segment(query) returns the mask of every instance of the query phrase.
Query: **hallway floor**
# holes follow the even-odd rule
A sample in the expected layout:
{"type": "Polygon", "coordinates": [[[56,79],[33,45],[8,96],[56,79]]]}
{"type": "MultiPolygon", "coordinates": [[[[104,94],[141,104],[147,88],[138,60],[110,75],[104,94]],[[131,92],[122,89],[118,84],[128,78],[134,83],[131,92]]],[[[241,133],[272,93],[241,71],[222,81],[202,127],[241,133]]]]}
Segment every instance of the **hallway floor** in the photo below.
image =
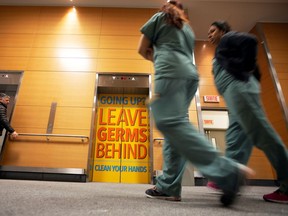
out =
{"type": "Polygon", "coordinates": [[[90,182],[84,183],[41,181],[8,180],[0,179],[0,215],[3,216],[63,216],[76,216],[99,215],[104,216],[108,215],[131,216],[171,216],[183,216],[187,215],[202,216],[213,216],[217,215],[222,216],[234,216],[253,215],[266,216],[288,215],[288,205],[265,202],[262,198],[263,194],[271,192],[278,188],[272,187],[248,186],[243,189],[237,201],[233,206],[228,208],[222,207],[219,201],[219,194],[211,191],[204,186],[183,186],[182,202],[172,202],[146,198],[144,192],[148,188],[152,187],[152,185],[146,184],[127,184],[105,183],[94,183],[90,182]]]}

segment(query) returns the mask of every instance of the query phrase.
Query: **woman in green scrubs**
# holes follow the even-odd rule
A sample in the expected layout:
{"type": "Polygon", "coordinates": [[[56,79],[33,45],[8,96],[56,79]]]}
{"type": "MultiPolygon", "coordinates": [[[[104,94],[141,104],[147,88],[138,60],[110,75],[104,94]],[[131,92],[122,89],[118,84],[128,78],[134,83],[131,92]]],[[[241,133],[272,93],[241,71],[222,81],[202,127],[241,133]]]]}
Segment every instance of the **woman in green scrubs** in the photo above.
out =
{"type": "Polygon", "coordinates": [[[234,201],[244,175],[252,171],[248,168],[220,155],[204,135],[199,133],[195,127],[190,123],[187,117],[188,109],[198,87],[199,78],[197,70],[193,62],[194,38],[194,34],[184,13],[182,4],[178,1],[169,1],[161,7],[160,11],[152,16],[141,28],[141,36],[138,51],[140,55],[154,63],[155,73],[155,78],[154,82],[155,86],[154,98],[150,105],[156,125],[164,136],[165,142],[163,149],[164,166],[163,171],[163,175],[157,177],[155,187],[145,192],[147,197],[176,201],[181,201],[181,182],[186,160],[188,160],[206,177],[217,183],[223,192],[221,200],[224,206],[231,205],[234,201]]]}
{"type": "Polygon", "coordinates": [[[230,27],[227,22],[217,21],[210,26],[208,33],[208,39],[212,44],[217,45],[215,55],[213,62],[213,73],[216,86],[220,94],[223,95],[229,111],[229,125],[226,136],[226,156],[246,165],[249,159],[253,146],[257,147],[264,152],[275,170],[281,187],[273,193],[264,195],[263,200],[268,201],[288,204],[288,157],[287,150],[281,139],[269,122],[262,107],[260,96],[260,78],[258,68],[256,63],[257,57],[257,41],[256,37],[250,34],[230,31],[230,27]]]}

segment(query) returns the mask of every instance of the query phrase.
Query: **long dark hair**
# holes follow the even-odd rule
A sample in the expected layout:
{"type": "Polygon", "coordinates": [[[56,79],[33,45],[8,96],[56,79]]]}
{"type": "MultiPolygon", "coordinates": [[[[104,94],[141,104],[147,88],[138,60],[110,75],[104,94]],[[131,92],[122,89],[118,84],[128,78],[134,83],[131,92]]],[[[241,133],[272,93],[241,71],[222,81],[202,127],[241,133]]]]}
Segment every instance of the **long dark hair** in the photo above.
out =
{"type": "Polygon", "coordinates": [[[166,18],[167,23],[175,26],[179,29],[181,29],[183,27],[183,23],[185,22],[189,22],[189,21],[184,11],[184,10],[183,6],[181,2],[177,0],[168,0],[160,9],[160,11],[165,13],[167,15],[166,18]]]}

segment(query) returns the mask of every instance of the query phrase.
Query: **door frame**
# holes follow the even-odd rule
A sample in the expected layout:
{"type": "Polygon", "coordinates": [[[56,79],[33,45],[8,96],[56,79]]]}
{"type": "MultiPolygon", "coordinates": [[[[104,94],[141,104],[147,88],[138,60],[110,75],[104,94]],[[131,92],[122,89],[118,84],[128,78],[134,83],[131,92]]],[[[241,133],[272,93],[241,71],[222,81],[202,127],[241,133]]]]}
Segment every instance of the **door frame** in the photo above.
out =
{"type": "MultiPolygon", "coordinates": [[[[87,177],[86,181],[91,182],[93,177],[93,162],[94,158],[93,154],[95,151],[94,147],[95,147],[96,138],[95,134],[96,128],[97,114],[97,110],[98,94],[100,93],[99,89],[102,87],[109,87],[118,88],[124,87],[145,88],[140,91],[148,90],[148,97],[150,101],[152,97],[152,81],[151,74],[145,73],[136,73],[138,74],[130,73],[96,73],[95,81],[95,85],[93,105],[91,122],[91,126],[90,135],[91,139],[89,141],[88,157],[87,166],[87,177]],[[137,86],[128,84],[124,81],[129,81],[134,77],[148,77],[147,81],[144,85],[138,84],[137,86]],[[104,82],[106,81],[100,78],[104,77],[108,77],[107,76],[111,77],[115,77],[113,82],[104,82]],[[125,82],[124,86],[119,83],[120,79],[125,82]]],[[[149,140],[149,161],[150,171],[149,169],[150,177],[150,181],[152,184],[153,180],[153,132],[152,134],[153,128],[153,122],[152,118],[149,118],[149,135],[150,133],[149,140]]],[[[148,112],[148,116],[150,116],[151,111],[149,107],[148,112]]]]}
{"type": "MultiPolygon", "coordinates": [[[[4,70],[0,70],[0,92],[5,93],[10,96],[10,102],[8,107],[7,108],[7,118],[11,121],[14,111],[17,100],[20,87],[22,83],[24,71],[17,71],[19,70],[12,71],[4,70]],[[12,93],[14,94],[12,96],[11,92],[12,93]]],[[[7,133],[5,129],[3,131],[4,136],[2,135],[0,139],[0,160],[3,156],[3,155],[2,151],[5,146],[6,141],[7,137],[7,133]]]]}

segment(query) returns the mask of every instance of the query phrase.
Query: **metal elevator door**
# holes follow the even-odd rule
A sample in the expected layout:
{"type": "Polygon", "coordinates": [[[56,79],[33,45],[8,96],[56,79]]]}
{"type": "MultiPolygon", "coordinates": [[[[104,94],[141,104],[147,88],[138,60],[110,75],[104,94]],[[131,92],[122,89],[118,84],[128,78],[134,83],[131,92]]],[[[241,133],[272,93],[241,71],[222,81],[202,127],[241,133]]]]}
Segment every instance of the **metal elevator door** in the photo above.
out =
{"type": "MultiPolygon", "coordinates": [[[[0,71],[0,92],[6,94],[10,96],[10,102],[7,108],[7,116],[9,120],[12,118],[13,113],[17,98],[18,93],[22,79],[23,72],[14,71],[16,72],[8,71],[0,71]]],[[[4,145],[5,143],[6,135],[6,131],[4,128],[3,133],[3,134],[0,138],[0,156],[2,155],[1,153],[4,145]]]]}
{"type": "Polygon", "coordinates": [[[132,74],[106,75],[99,75],[97,85],[97,119],[95,137],[93,168],[93,181],[127,183],[149,183],[151,176],[151,170],[149,154],[150,150],[150,123],[149,112],[146,104],[146,100],[150,94],[150,75],[130,75],[132,74]],[[142,124],[145,120],[145,125],[142,124]]]}
{"type": "Polygon", "coordinates": [[[224,130],[207,129],[206,128],[205,133],[208,138],[212,143],[214,147],[224,155],[225,153],[226,143],[225,139],[226,131],[224,130]]]}

